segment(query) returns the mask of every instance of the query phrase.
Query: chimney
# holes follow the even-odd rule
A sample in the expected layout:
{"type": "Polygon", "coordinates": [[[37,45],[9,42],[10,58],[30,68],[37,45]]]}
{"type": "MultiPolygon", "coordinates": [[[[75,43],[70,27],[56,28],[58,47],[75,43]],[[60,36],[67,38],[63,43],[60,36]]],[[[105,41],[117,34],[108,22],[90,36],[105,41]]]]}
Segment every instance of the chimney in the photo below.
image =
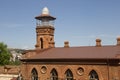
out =
{"type": "Polygon", "coordinates": [[[67,41],[64,42],[64,47],[67,48],[69,48],[69,42],[67,41]]]}
{"type": "Polygon", "coordinates": [[[99,39],[96,39],[96,47],[101,47],[101,39],[97,38],[99,39]]]}
{"type": "Polygon", "coordinates": [[[120,35],[117,39],[117,46],[120,46],[120,35]]]}

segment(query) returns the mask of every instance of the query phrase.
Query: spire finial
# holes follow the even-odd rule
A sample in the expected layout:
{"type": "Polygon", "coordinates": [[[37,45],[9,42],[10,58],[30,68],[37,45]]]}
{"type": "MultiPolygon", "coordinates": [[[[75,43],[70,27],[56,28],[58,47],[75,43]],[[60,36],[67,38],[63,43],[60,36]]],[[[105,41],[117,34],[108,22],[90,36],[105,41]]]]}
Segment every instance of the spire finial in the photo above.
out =
{"type": "Polygon", "coordinates": [[[44,7],[42,11],[42,14],[49,15],[49,11],[47,7],[44,7]]]}

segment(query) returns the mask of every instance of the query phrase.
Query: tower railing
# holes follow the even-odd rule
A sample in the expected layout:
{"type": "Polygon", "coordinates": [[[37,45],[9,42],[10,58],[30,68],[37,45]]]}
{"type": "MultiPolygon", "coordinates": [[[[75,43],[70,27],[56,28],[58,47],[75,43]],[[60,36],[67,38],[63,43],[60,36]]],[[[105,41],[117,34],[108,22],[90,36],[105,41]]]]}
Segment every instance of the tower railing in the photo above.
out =
{"type": "Polygon", "coordinates": [[[50,22],[46,21],[42,22],[42,21],[37,20],[36,24],[38,27],[45,26],[54,26],[54,21],[48,21],[50,22]]]}

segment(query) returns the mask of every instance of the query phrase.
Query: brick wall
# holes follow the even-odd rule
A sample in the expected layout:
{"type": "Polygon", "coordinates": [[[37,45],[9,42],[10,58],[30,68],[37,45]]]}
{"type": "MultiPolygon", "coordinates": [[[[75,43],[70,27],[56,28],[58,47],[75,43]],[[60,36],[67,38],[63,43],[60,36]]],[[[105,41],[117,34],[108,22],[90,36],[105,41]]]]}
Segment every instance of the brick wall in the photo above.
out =
{"type": "Polygon", "coordinates": [[[99,76],[99,80],[111,80],[115,79],[119,80],[120,78],[120,67],[118,66],[109,66],[109,67],[106,65],[83,65],[75,64],[77,65],[63,64],[23,64],[21,67],[23,77],[27,79],[28,80],[32,79],[31,78],[31,72],[34,67],[36,70],[37,70],[39,79],[42,80],[47,80],[45,79],[50,78],[50,73],[53,68],[56,69],[57,73],[58,73],[58,77],[61,79],[64,79],[65,78],[65,74],[64,76],[66,70],[69,69],[72,71],[74,79],[77,80],[89,80],[89,74],[91,70],[95,70],[99,76]],[[78,74],[78,68],[83,68],[84,72],[82,74],[78,74]],[[40,69],[44,66],[46,67],[46,72],[44,73],[40,71],[43,69],[40,69]]]}

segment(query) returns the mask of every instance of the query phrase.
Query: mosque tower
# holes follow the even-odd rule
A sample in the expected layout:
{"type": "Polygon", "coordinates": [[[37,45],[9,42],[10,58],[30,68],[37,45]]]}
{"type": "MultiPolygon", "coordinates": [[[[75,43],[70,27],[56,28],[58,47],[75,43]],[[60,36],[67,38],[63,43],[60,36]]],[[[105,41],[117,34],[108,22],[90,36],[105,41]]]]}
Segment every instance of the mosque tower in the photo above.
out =
{"type": "Polygon", "coordinates": [[[55,31],[54,25],[54,21],[56,18],[50,15],[49,11],[47,7],[46,7],[44,8],[43,9],[41,15],[35,17],[36,21],[36,46],[35,44],[36,49],[43,49],[55,47],[54,36],[54,29],[55,31]]]}

